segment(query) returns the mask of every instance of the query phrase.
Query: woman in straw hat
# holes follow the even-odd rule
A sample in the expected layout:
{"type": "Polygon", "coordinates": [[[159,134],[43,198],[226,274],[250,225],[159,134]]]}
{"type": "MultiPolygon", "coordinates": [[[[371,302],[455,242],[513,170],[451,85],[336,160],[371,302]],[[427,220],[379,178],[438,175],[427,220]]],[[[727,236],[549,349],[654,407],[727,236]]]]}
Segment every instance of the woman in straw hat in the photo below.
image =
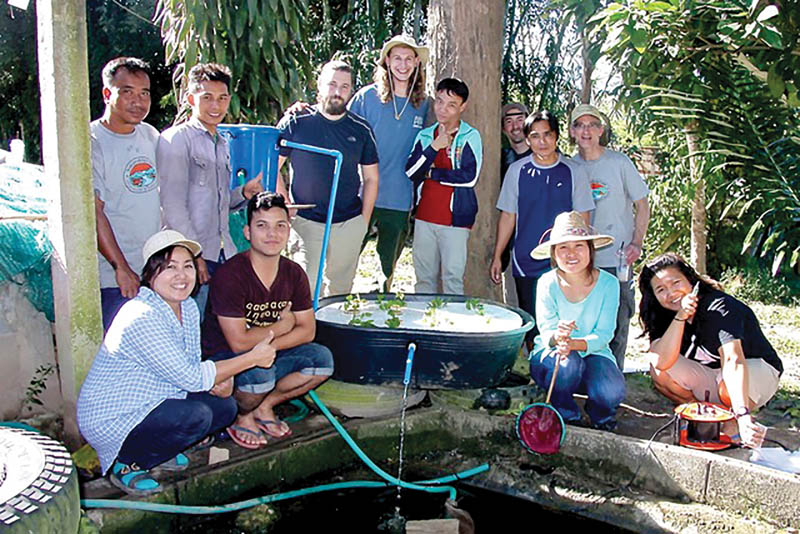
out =
{"type": "Polygon", "coordinates": [[[542,389],[548,389],[556,364],[561,365],[553,390],[552,403],[567,423],[580,421],[581,414],[572,394],[580,391],[588,396],[585,408],[593,428],[612,430],[616,427],[616,409],[625,397],[625,382],[609,346],[614,334],[619,300],[619,285],[617,279],[608,273],[594,267],[595,248],[607,246],[613,242],[613,238],[606,235],[595,235],[577,211],[560,213],[556,218],[548,240],[535,248],[530,255],[536,259],[550,258],[553,268],[538,280],[536,298],[536,317],[540,333],[535,339],[530,364],[531,376],[542,389]]]}
{"type": "Polygon", "coordinates": [[[233,375],[256,366],[269,367],[274,362],[275,352],[269,337],[241,356],[220,362],[201,361],[199,311],[191,296],[197,288],[197,260],[202,246],[173,230],[165,230],[152,235],[143,246],[144,265],[138,295],[123,305],[111,325],[81,389],[77,405],[77,419],[82,434],[97,452],[103,474],[110,470],[109,479],[115,485],[133,495],[145,495],[160,491],[162,486],[150,476],[148,469],[158,466],[166,470],[180,470],[188,467],[188,458],[181,452],[210,434],[231,424],[237,413],[237,403],[231,396],[233,375]]]}

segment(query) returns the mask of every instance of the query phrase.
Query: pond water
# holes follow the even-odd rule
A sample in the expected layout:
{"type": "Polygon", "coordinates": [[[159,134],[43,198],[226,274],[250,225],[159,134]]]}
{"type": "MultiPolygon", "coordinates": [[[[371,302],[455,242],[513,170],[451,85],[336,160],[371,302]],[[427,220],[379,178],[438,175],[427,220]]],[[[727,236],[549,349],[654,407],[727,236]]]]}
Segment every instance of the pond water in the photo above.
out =
{"type": "MultiPolygon", "coordinates": [[[[267,532],[271,534],[308,533],[328,531],[354,533],[404,533],[404,521],[439,519],[445,518],[446,494],[432,494],[416,491],[402,490],[399,499],[396,488],[381,489],[354,489],[317,494],[271,504],[280,518],[267,532]]],[[[466,484],[457,484],[459,508],[468,512],[473,519],[476,533],[518,532],[546,530],[548,525],[551,531],[582,531],[601,534],[631,532],[601,522],[590,520],[574,514],[567,514],[546,509],[530,501],[466,484]]],[[[178,530],[183,534],[250,534],[236,526],[236,514],[227,514],[178,530]]],[[[365,473],[359,473],[359,478],[375,479],[365,473]]]]}
{"type": "MultiPolygon", "coordinates": [[[[510,331],[521,327],[523,323],[521,316],[512,310],[485,302],[441,302],[440,307],[432,308],[429,301],[408,301],[402,307],[397,309],[396,313],[400,321],[399,328],[451,332],[488,333],[510,331]]],[[[355,315],[359,320],[372,322],[374,327],[388,327],[387,322],[390,318],[389,312],[380,308],[378,302],[362,300],[356,311],[346,311],[352,306],[347,302],[334,302],[319,309],[316,313],[316,319],[338,324],[349,324],[355,315]]]]}

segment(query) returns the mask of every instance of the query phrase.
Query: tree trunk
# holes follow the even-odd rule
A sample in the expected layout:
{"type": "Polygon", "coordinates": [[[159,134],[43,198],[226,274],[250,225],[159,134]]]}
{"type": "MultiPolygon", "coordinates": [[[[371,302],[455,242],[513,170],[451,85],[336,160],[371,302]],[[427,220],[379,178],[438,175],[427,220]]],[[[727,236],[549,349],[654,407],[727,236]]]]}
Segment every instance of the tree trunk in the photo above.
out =
{"type": "Polygon", "coordinates": [[[706,259],[707,238],[706,219],[706,207],[705,182],[701,174],[701,161],[699,141],[696,122],[691,122],[685,131],[689,154],[691,180],[694,190],[694,195],[691,210],[691,223],[690,258],[697,271],[702,274],[706,274],[707,270],[706,259]]]}
{"type": "Polygon", "coordinates": [[[475,0],[468,2],[457,0],[431,0],[429,5],[428,38],[431,54],[428,70],[428,91],[431,95],[437,81],[445,77],[457,77],[463,79],[470,89],[470,97],[463,119],[480,131],[483,144],[483,161],[480,178],[475,190],[479,204],[479,211],[470,235],[465,281],[465,294],[502,300],[501,286],[492,284],[488,271],[494,248],[498,212],[495,207],[500,185],[500,118],[501,100],[500,89],[505,3],[498,0],[475,0]]]}
{"type": "Polygon", "coordinates": [[[591,58],[590,51],[591,43],[587,35],[587,29],[584,21],[581,31],[581,47],[583,68],[582,71],[582,82],[581,103],[590,103],[592,94],[592,76],[595,65],[591,58]]]}

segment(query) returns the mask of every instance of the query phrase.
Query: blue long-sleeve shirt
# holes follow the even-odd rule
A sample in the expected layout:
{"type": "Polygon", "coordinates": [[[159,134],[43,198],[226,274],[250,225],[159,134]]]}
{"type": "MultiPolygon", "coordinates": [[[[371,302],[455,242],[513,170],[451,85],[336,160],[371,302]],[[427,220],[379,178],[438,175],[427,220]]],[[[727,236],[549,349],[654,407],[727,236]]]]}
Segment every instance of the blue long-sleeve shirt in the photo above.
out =
{"type": "Polygon", "coordinates": [[[542,275],[537,283],[536,302],[536,318],[540,334],[535,338],[533,354],[550,348],[550,342],[557,329],[560,320],[575,321],[576,327],[570,336],[575,339],[585,339],[588,349],[578,353],[583,357],[590,355],[598,355],[606,357],[616,363],[615,357],[608,346],[614,335],[619,304],[619,283],[616,277],[602,270],[599,271],[599,276],[594,288],[582,301],[574,303],[567,300],[559,286],[555,268],[542,275]]]}

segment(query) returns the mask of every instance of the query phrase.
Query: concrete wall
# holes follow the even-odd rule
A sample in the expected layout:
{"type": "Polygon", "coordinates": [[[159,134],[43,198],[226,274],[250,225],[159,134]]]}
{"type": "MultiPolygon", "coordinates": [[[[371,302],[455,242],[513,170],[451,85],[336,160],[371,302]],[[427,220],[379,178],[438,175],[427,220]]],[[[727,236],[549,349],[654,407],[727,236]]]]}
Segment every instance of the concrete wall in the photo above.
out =
{"type": "Polygon", "coordinates": [[[23,407],[26,390],[39,365],[56,364],[52,326],[43,314],[37,311],[26,298],[22,287],[12,283],[1,283],[0,288],[0,363],[0,416],[4,421],[46,412],[61,413],[62,398],[56,372],[52,373],[46,383],[46,389],[39,397],[45,406],[23,407]]]}

